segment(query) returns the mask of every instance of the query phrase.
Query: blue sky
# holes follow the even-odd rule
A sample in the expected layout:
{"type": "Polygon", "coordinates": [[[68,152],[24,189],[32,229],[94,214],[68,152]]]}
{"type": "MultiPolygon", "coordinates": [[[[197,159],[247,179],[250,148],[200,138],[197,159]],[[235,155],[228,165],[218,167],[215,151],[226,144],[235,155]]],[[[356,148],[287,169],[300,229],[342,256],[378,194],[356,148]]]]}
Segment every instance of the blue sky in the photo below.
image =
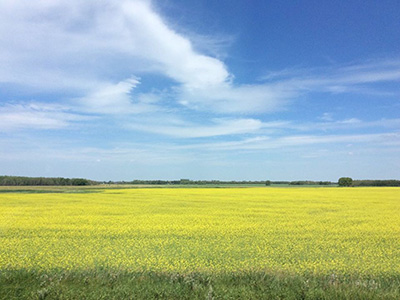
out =
{"type": "Polygon", "coordinates": [[[101,180],[163,179],[278,180],[336,180],[342,176],[364,179],[400,178],[400,1],[220,1],[158,0],[84,1],[72,0],[6,1],[0,0],[0,174],[9,175],[79,177],[101,180]]]}

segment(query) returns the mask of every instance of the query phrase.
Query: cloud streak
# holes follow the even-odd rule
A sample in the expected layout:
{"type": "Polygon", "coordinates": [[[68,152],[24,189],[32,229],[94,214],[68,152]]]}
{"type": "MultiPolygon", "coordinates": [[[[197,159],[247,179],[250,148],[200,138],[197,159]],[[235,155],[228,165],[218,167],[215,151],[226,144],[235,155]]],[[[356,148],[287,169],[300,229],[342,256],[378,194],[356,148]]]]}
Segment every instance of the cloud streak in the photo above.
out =
{"type": "Polygon", "coordinates": [[[263,123],[261,121],[254,119],[214,119],[212,123],[208,125],[198,124],[182,121],[169,124],[167,123],[163,124],[159,122],[157,124],[145,124],[141,123],[128,125],[128,128],[136,130],[174,137],[177,138],[200,138],[227,135],[234,135],[250,133],[254,133],[264,127],[263,123]]]}
{"type": "MultiPolygon", "coordinates": [[[[315,69],[302,69],[284,70],[276,72],[272,72],[262,78],[271,84],[283,85],[287,86],[287,89],[299,92],[325,92],[332,93],[361,92],[370,92],[374,89],[370,85],[382,82],[396,82],[400,81],[400,60],[396,59],[390,60],[383,60],[367,63],[360,63],[347,66],[329,67],[315,69]]],[[[397,94],[400,91],[396,90],[397,94]]]]}
{"type": "Polygon", "coordinates": [[[207,149],[210,151],[233,151],[244,150],[261,151],[273,149],[279,149],[283,151],[294,148],[299,147],[316,145],[335,144],[365,144],[383,146],[395,146],[400,144],[400,133],[396,132],[391,132],[389,133],[367,134],[332,135],[296,135],[280,137],[276,137],[260,136],[237,141],[199,144],[193,144],[181,147],[186,148],[194,149],[198,148],[203,149],[207,149]]]}
{"type": "Polygon", "coordinates": [[[5,132],[19,130],[30,130],[34,129],[39,130],[52,130],[70,128],[80,123],[95,119],[96,118],[70,112],[69,108],[58,105],[39,103],[31,103],[29,104],[20,104],[1,106],[0,109],[0,132],[5,132]]]}

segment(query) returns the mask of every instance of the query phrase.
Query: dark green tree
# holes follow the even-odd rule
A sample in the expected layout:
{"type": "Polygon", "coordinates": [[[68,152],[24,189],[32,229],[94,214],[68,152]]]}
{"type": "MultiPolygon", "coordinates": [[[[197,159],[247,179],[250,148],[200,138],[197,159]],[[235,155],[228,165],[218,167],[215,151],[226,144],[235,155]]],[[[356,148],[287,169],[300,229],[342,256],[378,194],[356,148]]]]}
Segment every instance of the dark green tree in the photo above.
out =
{"type": "Polygon", "coordinates": [[[72,179],[71,180],[71,185],[76,186],[81,186],[88,185],[90,184],[89,180],[81,178],[74,178],[72,179]]]}
{"type": "Polygon", "coordinates": [[[338,181],[338,185],[341,187],[348,187],[353,185],[353,179],[349,177],[340,177],[338,181]]]}

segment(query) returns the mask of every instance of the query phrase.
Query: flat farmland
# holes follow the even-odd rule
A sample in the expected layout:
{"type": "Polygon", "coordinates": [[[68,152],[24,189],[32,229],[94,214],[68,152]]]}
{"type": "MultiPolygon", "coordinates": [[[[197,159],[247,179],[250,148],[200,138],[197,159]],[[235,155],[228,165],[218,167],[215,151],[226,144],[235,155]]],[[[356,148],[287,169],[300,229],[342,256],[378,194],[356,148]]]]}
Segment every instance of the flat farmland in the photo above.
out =
{"type": "Polygon", "coordinates": [[[380,298],[395,299],[399,297],[400,259],[400,188],[335,188],[177,188],[101,189],[67,190],[21,191],[4,189],[0,196],[0,294],[4,299],[16,297],[39,298],[43,296],[50,298],[79,298],[81,292],[94,297],[106,297],[111,290],[125,298],[238,298],[298,298],[301,292],[302,298],[380,298]],[[95,289],[97,284],[105,290],[95,289]]]}

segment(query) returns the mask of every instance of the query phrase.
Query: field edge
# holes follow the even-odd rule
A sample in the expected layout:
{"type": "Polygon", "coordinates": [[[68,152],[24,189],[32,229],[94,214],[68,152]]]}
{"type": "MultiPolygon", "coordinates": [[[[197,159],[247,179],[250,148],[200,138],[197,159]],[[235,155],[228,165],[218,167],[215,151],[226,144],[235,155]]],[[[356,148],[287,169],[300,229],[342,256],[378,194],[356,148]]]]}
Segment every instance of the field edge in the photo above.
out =
{"type": "Polygon", "coordinates": [[[196,272],[192,273],[172,273],[140,272],[102,268],[88,270],[21,270],[4,269],[0,270],[0,299],[400,299],[400,274],[388,275],[380,277],[350,275],[346,276],[340,276],[333,274],[320,275],[308,274],[299,275],[273,271],[265,272],[248,272],[217,274],[196,272]]]}

